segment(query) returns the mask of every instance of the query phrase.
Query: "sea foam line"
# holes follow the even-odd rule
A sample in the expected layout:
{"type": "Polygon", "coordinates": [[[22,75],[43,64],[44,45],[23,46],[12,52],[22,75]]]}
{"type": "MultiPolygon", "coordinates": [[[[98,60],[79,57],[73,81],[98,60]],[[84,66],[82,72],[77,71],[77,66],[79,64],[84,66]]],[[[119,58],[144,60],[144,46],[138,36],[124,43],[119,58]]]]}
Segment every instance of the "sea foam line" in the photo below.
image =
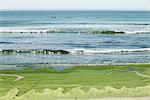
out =
{"type": "Polygon", "coordinates": [[[150,48],[143,48],[141,49],[96,49],[98,50],[94,49],[96,50],[88,49],[79,49],[67,50],[72,54],[107,54],[120,53],[148,53],[146,52],[150,53],[150,48]]]}
{"type": "Polygon", "coordinates": [[[45,49],[41,50],[37,49],[31,49],[27,50],[29,49],[25,49],[19,50],[21,49],[17,50],[19,49],[6,49],[8,50],[4,49],[1,49],[0,52],[3,53],[27,53],[40,54],[38,53],[47,54],[113,54],[117,53],[115,54],[122,53],[150,53],[150,48],[133,49],[84,49],[80,48],[82,49],[75,49],[57,50],[45,49]]]}

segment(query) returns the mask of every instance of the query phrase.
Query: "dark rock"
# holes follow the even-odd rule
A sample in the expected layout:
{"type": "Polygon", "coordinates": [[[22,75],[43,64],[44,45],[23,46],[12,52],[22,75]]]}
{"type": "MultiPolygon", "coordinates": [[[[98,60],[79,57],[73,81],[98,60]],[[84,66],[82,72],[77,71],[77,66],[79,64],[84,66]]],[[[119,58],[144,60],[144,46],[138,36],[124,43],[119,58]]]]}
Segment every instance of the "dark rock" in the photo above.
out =
{"type": "Polygon", "coordinates": [[[12,53],[16,51],[13,50],[2,50],[3,53],[12,53]]]}
{"type": "Polygon", "coordinates": [[[120,31],[121,32],[112,31],[101,31],[102,34],[124,34],[126,32],[120,31]]]}
{"type": "Polygon", "coordinates": [[[56,54],[69,54],[69,52],[64,50],[43,50],[47,53],[49,53],[50,52],[56,54]]]}

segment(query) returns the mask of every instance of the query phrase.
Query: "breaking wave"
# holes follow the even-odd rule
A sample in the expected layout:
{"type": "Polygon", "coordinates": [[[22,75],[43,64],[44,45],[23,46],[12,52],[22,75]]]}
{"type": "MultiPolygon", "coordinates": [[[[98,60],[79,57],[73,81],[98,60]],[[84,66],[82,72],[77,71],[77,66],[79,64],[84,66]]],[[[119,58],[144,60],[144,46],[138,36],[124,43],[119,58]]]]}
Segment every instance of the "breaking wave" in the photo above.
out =
{"type": "Polygon", "coordinates": [[[113,23],[48,23],[50,24],[32,25],[23,26],[15,27],[0,27],[0,33],[92,33],[94,31],[98,31],[100,33],[102,31],[110,31],[123,32],[128,34],[137,33],[145,33],[150,32],[150,24],[136,23],[117,23],[119,24],[113,23]]]}
{"type": "Polygon", "coordinates": [[[120,53],[150,53],[150,48],[144,48],[140,49],[94,49],[96,50],[88,49],[77,49],[69,50],[70,53],[75,54],[107,54],[120,53]]]}
{"type": "Polygon", "coordinates": [[[41,53],[46,54],[111,54],[126,53],[150,53],[150,48],[143,48],[141,49],[94,49],[96,50],[92,49],[76,49],[60,50],[51,50],[45,49],[41,50],[37,49],[21,50],[7,49],[9,50],[4,49],[6,50],[0,50],[1,53],[32,53],[37,54],[41,53]]]}
{"type": "Polygon", "coordinates": [[[80,29],[53,29],[49,30],[0,30],[0,33],[85,33],[94,34],[92,33],[96,34],[94,33],[99,34],[107,34],[108,31],[111,31],[113,35],[114,34],[137,34],[150,33],[150,31],[149,30],[145,30],[139,31],[140,30],[135,31],[131,31],[119,30],[94,30],[88,29],[90,30],[86,29],[88,30],[80,29]]]}

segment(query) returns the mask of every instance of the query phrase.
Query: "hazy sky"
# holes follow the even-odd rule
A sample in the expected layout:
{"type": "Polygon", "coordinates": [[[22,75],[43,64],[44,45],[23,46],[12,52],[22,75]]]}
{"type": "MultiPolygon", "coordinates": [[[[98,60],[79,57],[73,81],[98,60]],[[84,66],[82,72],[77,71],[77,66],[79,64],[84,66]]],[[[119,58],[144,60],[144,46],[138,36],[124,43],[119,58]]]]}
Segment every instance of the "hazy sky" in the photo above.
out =
{"type": "Polygon", "coordinates": [[[0,0],[0,10],[4,10],[2,9],[9,10],[30,10],[28,9],[37,10],[150,10],[150,0],[0,0]]]}

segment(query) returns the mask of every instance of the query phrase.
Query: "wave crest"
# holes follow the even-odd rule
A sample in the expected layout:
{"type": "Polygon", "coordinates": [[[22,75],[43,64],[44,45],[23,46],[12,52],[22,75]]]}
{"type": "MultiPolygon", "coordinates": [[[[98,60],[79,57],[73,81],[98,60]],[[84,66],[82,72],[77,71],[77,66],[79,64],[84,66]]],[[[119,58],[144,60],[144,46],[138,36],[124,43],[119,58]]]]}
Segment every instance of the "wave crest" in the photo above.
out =
{"type": "Polygon", "coordinates": [[[89,49],[78,49],[70,50],[69,49],[70,53],[75,54],[107,54],[120,53],[145,53],[149,52],[150,54],[150,48],[143,48],[141,49],[99,49],[95,50],[89,49]]]}

